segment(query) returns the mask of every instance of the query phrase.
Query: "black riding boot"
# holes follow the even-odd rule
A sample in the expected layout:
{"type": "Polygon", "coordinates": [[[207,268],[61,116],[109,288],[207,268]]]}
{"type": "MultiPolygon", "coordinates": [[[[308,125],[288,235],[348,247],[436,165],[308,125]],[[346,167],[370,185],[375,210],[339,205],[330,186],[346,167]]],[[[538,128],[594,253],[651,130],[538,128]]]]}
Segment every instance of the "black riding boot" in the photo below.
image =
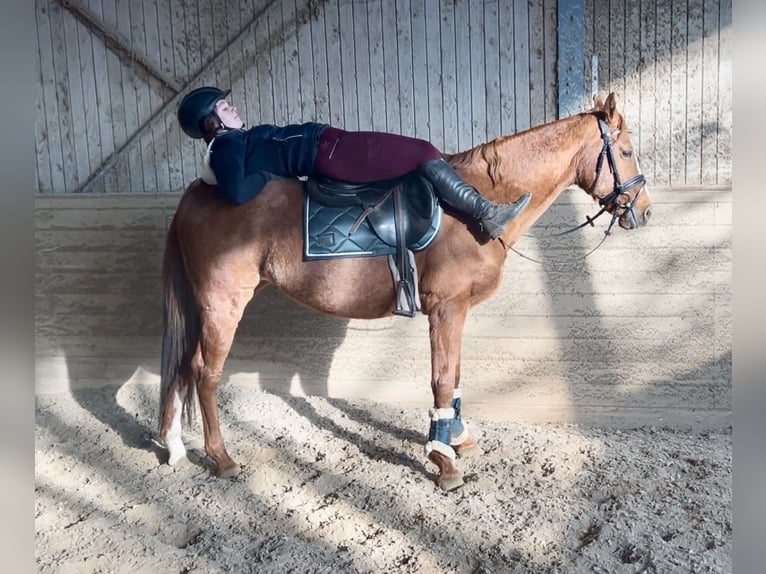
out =
{"type": "Polygon", "coordinates": [[[529,193],[525,193],[519,200],[513,203],[495,204],[481,196],[473,187],[464,182],[449,164],[442,158],[424,162],[420,167],[421,171],[433,184],[438,197],[454,208],[476,219],[481,225],[483,230],[490,238],[495,239],[501,235],[509,222],[525,208],[531,197],[529,193]]]}

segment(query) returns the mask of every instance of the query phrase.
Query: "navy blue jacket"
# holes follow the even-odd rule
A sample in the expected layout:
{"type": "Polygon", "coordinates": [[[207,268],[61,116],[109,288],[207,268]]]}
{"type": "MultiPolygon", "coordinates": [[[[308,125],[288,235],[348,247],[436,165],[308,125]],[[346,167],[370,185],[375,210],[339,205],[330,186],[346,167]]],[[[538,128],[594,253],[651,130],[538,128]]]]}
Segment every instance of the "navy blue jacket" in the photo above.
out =
{"type": "Polygon", "coordinates": [[[211,147],[210,166],[216,177],[219,189],[230,202],[237,204],[248,202],[258,195],[266,184],[274,175],[286,177],[309,176],[314,173],[319,135],[327,124],[313,123],[305,123],[279,127],[272,125],[261,125],[245,130],[234,130],[216,137],[211,147]]]}

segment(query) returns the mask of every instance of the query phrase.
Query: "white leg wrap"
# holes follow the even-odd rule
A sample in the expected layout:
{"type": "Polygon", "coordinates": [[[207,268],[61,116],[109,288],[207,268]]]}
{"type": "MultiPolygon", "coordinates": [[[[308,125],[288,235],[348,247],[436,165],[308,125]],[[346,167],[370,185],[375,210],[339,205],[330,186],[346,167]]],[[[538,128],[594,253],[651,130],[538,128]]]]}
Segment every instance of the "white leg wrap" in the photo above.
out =
{"type": "Polygon", "coordinates": [[[455,415],[453,408],[450,407],[446,408],[433,408],[429,410],[429,416],[431,420],[435,421],[445,419],[453,419],[455,415]]]}
{"type": "Polygon", "coordinates": [[[181,460],[186,457],[186,450],[181,437],[182,425],[181,421],[182,413],[182,399],[176,391],[173,398],[174,414],[172,423],[167,435],[165,441],[169,451],[169,455],[168,464],[172,466],[176,464],[181,460]]]}
{"type": "Polygon", "coordinates": [[[453,461],[457,460],[456,459],[456,454],[454,450],[451,446],[439,441],[428,441],[425,446],[425,452],[426,458],[433,450],[447,457],[453,461]]]}
{"type": "Polygon", "coordinates": [[[450,444],[453,446],[457,446],[463,443],[469,436],[469,432],[468,434],[467,428],[464,421],[462,421],[464,429],[462,433],[455,437],[451,437],[450,444]]]}
{"type": "Polygon", "coordinates": [[[457,399],[462,398],[462,395],[461,388],[455,388],[453,394],[453,399],[457,399]]]}

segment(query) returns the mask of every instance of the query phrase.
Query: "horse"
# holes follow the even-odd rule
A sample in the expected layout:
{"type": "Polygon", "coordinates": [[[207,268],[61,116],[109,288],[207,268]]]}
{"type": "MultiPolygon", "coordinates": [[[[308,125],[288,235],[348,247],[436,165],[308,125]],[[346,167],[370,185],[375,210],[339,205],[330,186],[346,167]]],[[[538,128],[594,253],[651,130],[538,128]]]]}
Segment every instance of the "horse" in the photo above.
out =
{"type": "MultiPolygon", "coordinates": [[[[168,464],[174,465],[187,456],[181,433],[183,422],[191,424],[195,390],[201,411],[205,451],[218,477],[234,477],[241,469],[228,454],[220,431],[217,392],[224,365],[246,304],[269,284],[295,302],[320,313],[346,318],[373,319],[391,315],[395,305],[395,286],[385,257],[348,258],[307,261],[303,259],[302,217],[305,193],[302,180],[292,178],[272,180],[254,201],[236,207],[217,196],[216,188],[196,179],[186,188],[167,233],[163,264],[163,325],[160,394],[160,439],[168,448],[168,464]]],[[[493,202],[516,201],[526,190],[532,193],[531,201],[497,240],[484,238],[475,223],[445,207],[441,230],[435,240],[425,249],[415,254],[421,311],[428,316],[431,360],[431,386],[433,398],[425,457],[438,467],[436,483],[446,491],[464,484],[455,458],[478,446],[462,422],[460,378],[462,333],[469,309],[490,298],[499,288],[508,251],[566,188],[576,184],[585,191],[627,231],[646,225],[651,215],[651,204],[623,114],[617,109],[614,92],[603,101],[596,97],[592,109],[508,136],[504,136],[459,153],[444,156],[464,180],[493,202]]]]}

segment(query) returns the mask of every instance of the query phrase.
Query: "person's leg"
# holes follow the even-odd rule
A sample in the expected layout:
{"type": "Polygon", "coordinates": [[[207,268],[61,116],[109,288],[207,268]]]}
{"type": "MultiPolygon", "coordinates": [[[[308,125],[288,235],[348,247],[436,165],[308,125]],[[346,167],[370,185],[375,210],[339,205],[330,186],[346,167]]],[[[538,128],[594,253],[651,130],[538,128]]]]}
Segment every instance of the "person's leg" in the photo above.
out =
{"type": "Polygon", "coordinates": [[[318,150],[315,166],[319,173],[331,178],[356,183],[364,183],[394,178],[415,170],[426,161],[437,159],[441,157],[440,151],[427,141],[383,132],[350,132],[327,126],[320,135],[318,150]]]}
{"type": "Polygon", "coordinates": [[[528,192],[516,202],[497,205],[487,200],[471,186],[465,183],[448,163],[443,158],[439,150],[427,141],[383,132],[348,132],[327,126],[321,133],[315,167],[319,173],[331,178],[358,183],[362,183],[393,178],[418,169],[431,181],[438,197],[452,207],[476,219],[488,235],[493,239],[501,235],[510,221],[524,209],[530,198],[528,192]]]}

